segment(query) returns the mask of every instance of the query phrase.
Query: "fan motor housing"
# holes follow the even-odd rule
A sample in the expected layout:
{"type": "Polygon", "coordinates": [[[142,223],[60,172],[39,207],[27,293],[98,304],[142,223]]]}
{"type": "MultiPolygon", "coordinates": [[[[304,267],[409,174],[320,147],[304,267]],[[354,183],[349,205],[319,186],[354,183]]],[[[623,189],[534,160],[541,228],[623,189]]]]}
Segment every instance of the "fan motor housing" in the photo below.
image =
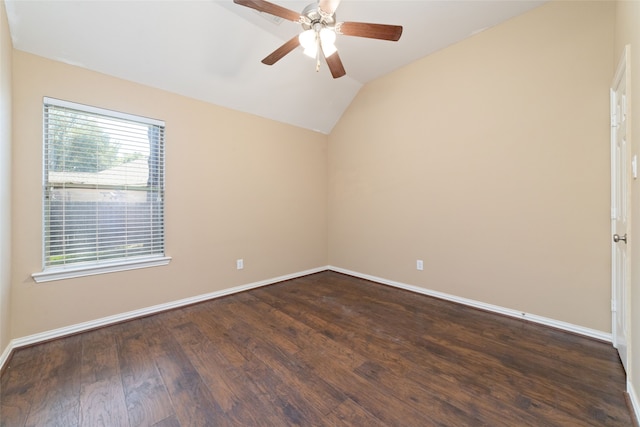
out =
{"type": "Polygon", "coordinates": [[[306,17],[308,19],[301,22],[301,23],[304,30],[309,30],[315,28],[315,24],[320,24],[324,27],[333,27],[336,22],[336,18],[335,14],[327,14],[321,11],[318,7],[318,3],[312,3],[305,7],[300,16],[306,17]]]}

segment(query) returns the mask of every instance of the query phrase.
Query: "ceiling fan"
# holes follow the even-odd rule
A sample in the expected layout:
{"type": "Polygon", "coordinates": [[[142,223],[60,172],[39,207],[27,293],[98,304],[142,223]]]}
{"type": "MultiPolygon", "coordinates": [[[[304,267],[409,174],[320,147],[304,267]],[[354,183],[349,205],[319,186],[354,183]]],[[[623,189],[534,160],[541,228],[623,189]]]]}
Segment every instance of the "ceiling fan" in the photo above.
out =
{"type": "Polygon", "coordinates": [[[356,22],[336,22],[335,11],[341,0],[320,0],[307,6],[300,14],[296,12],[264,0],[234,0],[234,3],[244,6],[301,24],[304,31],[288,41],[262,60],[265,65],[273,65],[298,46],[302,46],[306,55],[316,58],[316,72],[320,66],[320,57],[324,56],[333,78],[338,78],[344,76],[346,72],[334,44],[337,34],[393,41],[398,41],[402,34],[403,26],[356,22]]]}

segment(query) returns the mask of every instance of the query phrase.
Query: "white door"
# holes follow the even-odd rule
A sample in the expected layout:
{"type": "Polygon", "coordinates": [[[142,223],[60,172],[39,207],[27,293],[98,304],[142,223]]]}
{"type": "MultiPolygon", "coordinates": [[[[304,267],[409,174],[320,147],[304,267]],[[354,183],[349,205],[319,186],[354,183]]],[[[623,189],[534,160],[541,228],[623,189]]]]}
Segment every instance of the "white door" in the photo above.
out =
{"type": "Polygon", "coordinates": [[[611,182],[611,201],[612,261],[612,329],[613,343],[619,353],[623,366],[627,370],[627,342],[629,318],[628,303],[628,288],[630,276],[630,267],[627,257],[629,208],[630,192],[629,194],[630,168],[635,178],[636,172],[635,158],[632,165],[629,152],[627,111],[628,101],[626,90],[629,76],[629,46],[627,46],[616,72],[611,89],[611,169],[612,173],[611,182]]]}

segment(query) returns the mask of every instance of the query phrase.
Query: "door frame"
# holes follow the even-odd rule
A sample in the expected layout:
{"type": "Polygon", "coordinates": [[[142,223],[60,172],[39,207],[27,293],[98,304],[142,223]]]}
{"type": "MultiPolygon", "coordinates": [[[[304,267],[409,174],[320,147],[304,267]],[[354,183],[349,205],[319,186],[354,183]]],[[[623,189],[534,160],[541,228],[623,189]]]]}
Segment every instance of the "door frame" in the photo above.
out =
{"type": "MultiPolygon", "coordinates": [[[[629,298],[631,270],[632,264],[626,256],[625,275],[622,289],[618,289],[619,284],[617,266],[617,255],[616,246],[622,243],[615,243],[612,239],[611,244],[611,299],[612,321],[612,344],[618,351],[625,370],[627,370],[628,358],[628,327],[625,327],[623,341],[618,328],[618,320],[625,326],[630,326],[630,307],[629,298]],[[625,295],[621,301],[617,300],[620,294],[625,295]]],[[[623,110],[628,110],[629,102],[629,95],[626,90],[630,87],[630,45],[626,45],[618,64],[610,90],[611,115],[611,135],[610,139],[611,147],[611,235],[617,234],[616,220],[618,216],[616,210],[617,202],[616,194],[617,167],[616,157],[618,113],[617,106],[617,89],[623,82],[625,88],[624,105],[623,110]]],[[[630,175],[628,171],[623,178],[626,182],[624,196],[626,200],[624,204],[626,211],[626,232],[628,236],[631,229],[631,197],[630,193],[631,185],[630,175]]],[[[626,172],[633,168],[634,179],[636,176],[636,158],[634,157],[632,166],[630,151],[630,142],[628,139],[625,145],[627,165],[621,169],[626,172]]],[[[625,134],[630,136],[630,120],[625,120],[625,134]]],[[[630,252],[630,240],[626,250],[630,252]]]]}

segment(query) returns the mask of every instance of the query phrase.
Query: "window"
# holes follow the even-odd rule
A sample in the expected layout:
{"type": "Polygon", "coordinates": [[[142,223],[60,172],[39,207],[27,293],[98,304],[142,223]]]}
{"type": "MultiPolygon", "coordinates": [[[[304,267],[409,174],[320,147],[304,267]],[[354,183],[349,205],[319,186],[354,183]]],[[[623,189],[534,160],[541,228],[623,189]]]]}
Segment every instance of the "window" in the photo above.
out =
{"type": "Polygon", "coordinates": [[[44,168],[43,199],[44,235],[43,272],[32,275],[37,282],[120,270],[166,264],[169,260],[164,254],[164,122],[49,98],[44,99],[44,168]]]}

